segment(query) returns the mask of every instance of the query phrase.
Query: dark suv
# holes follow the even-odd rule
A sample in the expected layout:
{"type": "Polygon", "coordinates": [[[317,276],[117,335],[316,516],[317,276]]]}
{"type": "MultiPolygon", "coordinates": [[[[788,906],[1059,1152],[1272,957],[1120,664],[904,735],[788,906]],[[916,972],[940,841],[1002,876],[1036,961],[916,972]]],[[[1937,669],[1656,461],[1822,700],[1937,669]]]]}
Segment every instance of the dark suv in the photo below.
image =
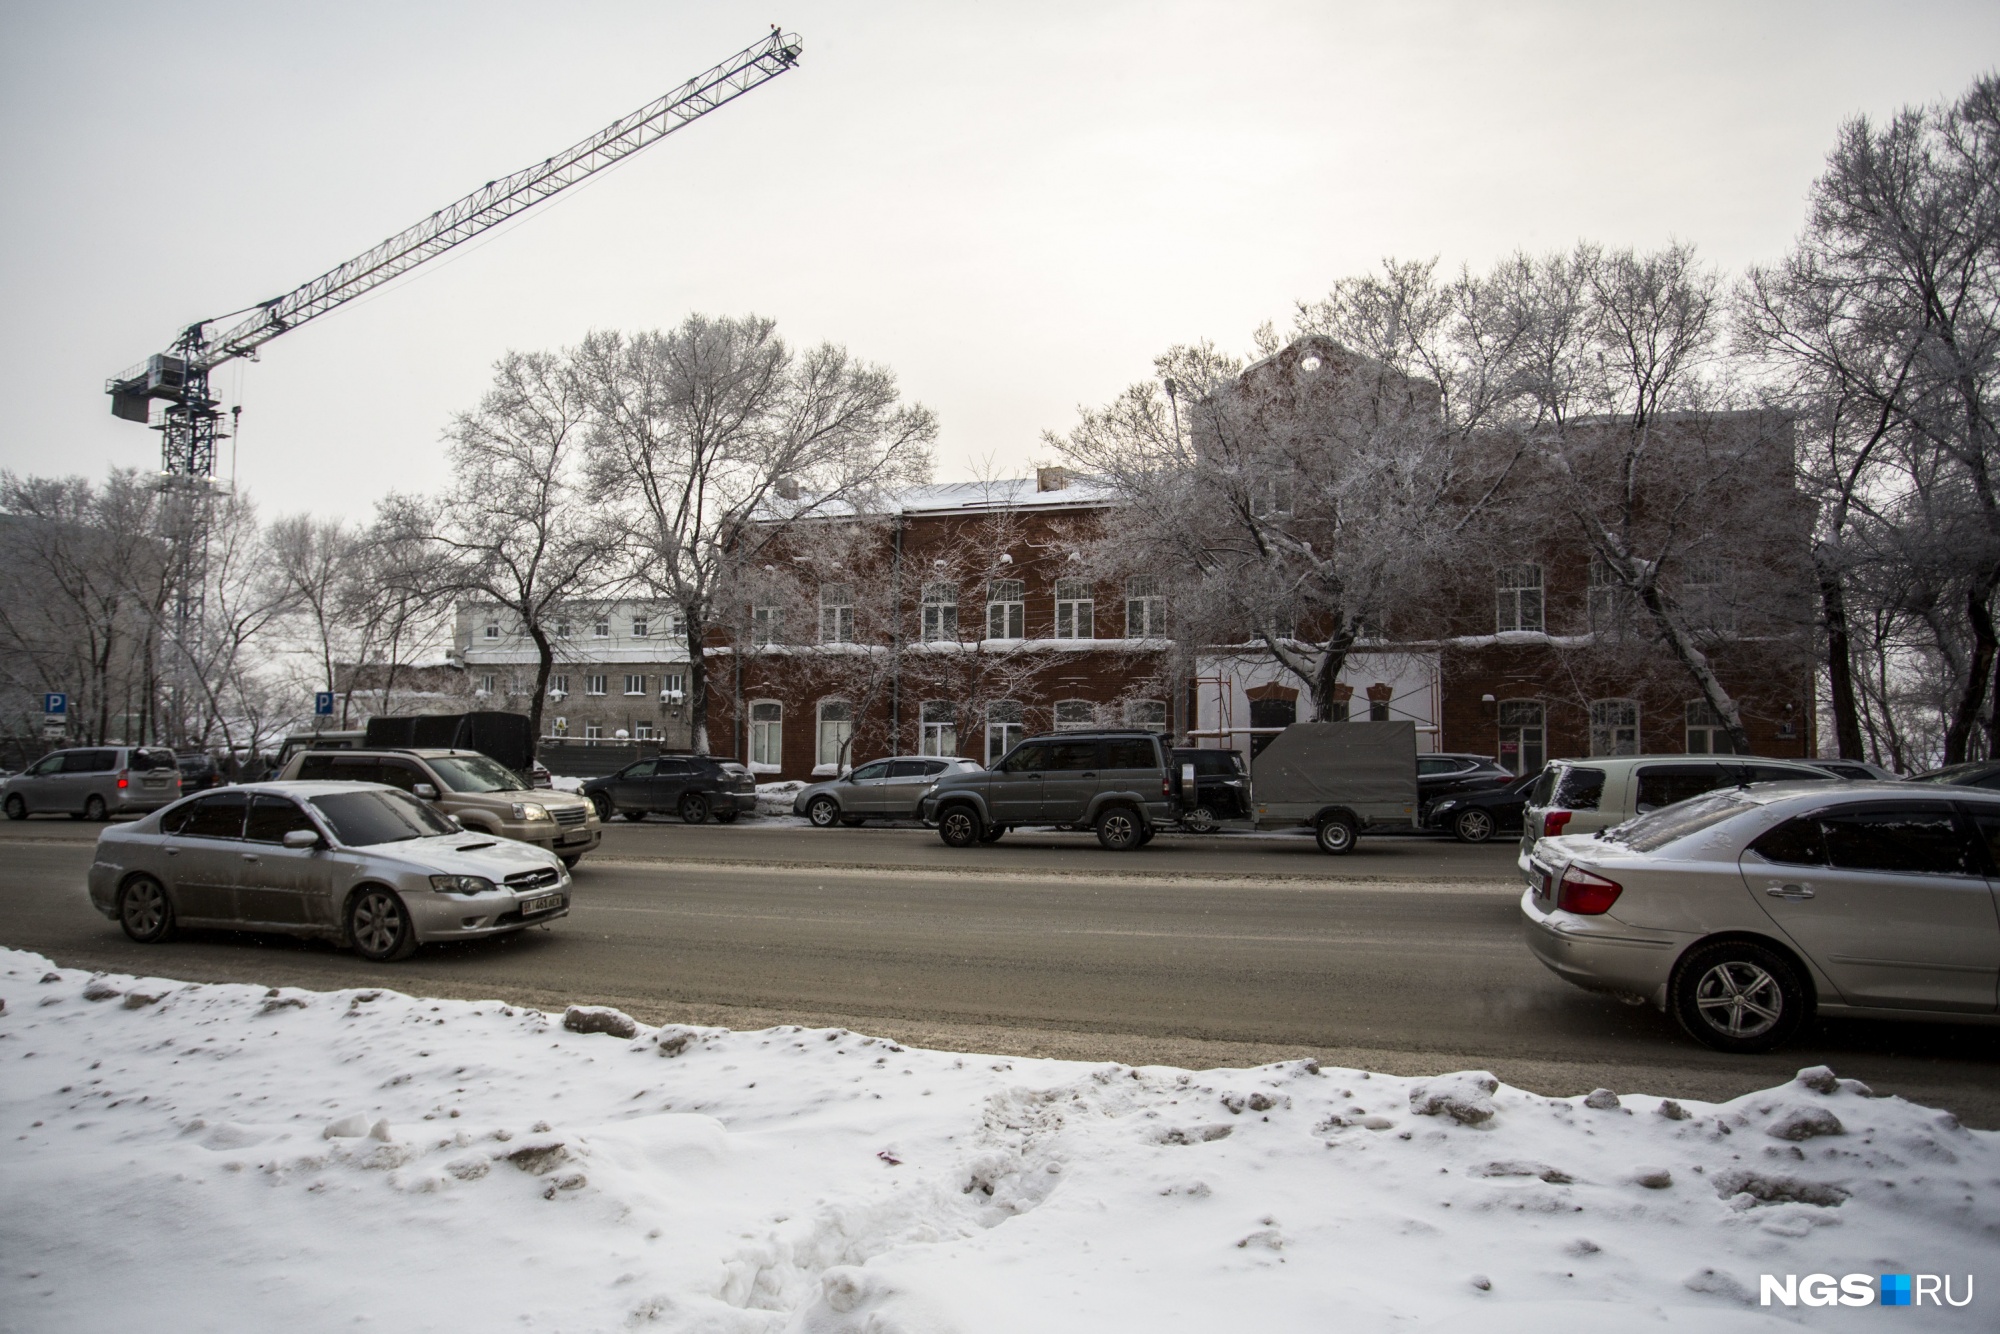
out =
{"type": "Polygon", "coordinates": [[[1185,766],[1194,765],[1196,780],[1196,793],[1181,817],[1183,827],[1194,832],[1212,832],[1220,820],[1249,818],[1252,814],[1250,806],[1250,781],[1240,753],[1234,750],[1202,748],[1177,748],[1171,753],[1176,773],[1184,778],[1185,766]]]}
{"type": "Polygon", "coordinates": [[[596,806],[600,820],[610,820],[614,813],[633,821],[643,820],[649,812],[674,813],[689,824],[701,824],[712,814],[719,823],[733,822],[739,814],[756,812],[755,778],[748,769],[732,759],[695,755],[664,755],[654,759],[642,759],[610,775],[585,781],[581,790],[596,806]]]}
{"type": "Polygon", "coordinates": [[[997,840],[1009,827],[1056,824],[1094,828],[1102,847],[1118,852],[1150,843],[1157,828],[1180,818],[1178,792],[1169,766],[1170,752],[1162,738],[1148,731],[1092,731],[1060,733],[1024,739],[989,769],[946,772],[924,796],[920,809],[925,822],[935,824],[944,843],[959,848],[997,840]]]}

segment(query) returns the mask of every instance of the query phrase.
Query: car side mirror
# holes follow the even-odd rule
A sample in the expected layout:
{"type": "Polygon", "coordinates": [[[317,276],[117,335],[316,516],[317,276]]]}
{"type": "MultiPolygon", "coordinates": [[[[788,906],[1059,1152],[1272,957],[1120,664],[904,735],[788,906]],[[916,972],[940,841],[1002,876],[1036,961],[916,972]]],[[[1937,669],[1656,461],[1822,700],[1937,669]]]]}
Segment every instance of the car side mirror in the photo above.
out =
{"type": "Polygon", "coordinates": [[[428,783],[419,782],[412,787],[412,794],[422,800],[433,801],[438,799],[439,793],[436,787],[428,783]]]}
{"type": "Polygon", "coordinates": [[[291,830],[283,834],[282,845],[289,849],[311,849],[319,847],[321,843],[321,836],[312,830],[291,830]]]}

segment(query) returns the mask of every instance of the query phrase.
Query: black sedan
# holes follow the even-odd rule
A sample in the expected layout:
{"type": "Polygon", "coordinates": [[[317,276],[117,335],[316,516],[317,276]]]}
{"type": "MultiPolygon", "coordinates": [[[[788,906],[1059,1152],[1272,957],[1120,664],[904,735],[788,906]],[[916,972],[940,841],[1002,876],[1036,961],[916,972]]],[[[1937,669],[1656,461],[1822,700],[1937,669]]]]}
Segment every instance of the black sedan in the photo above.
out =
{"type": "Polygon", "coordinates": [[[1529,791],[1539,776],[1539,771],[1519,776],[1502,786],[1462,792],[1438,799],[1427,809],[1426,827],[1450,833],[1461,842],[1478,843],[1488,841],[1497,834],[1519,832],[1529,791]]]}
{"type": "Polygon", "coordinates": [[[595,804],[600,820],[608,822],[615,813],[630,821],[644,820],[651,813],[673,813],[689,824],[703,824],[712,813],[719,823],[731,823],[741,814],[756,812],[755,778],[747,768],[733,760],[703,755],[664,755],[654,759],[642,759],[610,775],[586,780],[580,791],[595,804]]]}

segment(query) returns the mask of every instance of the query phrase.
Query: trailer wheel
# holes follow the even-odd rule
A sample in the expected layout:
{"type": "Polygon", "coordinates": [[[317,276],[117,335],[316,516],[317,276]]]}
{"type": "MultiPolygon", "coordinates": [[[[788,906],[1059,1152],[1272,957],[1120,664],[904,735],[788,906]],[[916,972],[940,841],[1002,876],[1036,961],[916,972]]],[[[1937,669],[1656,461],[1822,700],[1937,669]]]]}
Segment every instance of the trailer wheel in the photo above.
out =
{"type": "Polygon", "coordinates": [[[1353,849],[1357,837],[1355,825],[1351,817],[1337,813],[1323,817],[1316,827],[1316,840],[1321,851],[1333,855],[1344,855],[1353,849]]]}

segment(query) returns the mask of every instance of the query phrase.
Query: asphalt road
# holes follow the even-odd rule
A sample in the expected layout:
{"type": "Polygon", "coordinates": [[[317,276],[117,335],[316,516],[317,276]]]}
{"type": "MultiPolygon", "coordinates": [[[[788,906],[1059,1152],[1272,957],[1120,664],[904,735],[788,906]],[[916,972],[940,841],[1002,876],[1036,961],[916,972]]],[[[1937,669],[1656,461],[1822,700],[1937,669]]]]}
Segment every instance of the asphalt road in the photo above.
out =
{"type": "Polygon", "coordinates": [[[373,966],[322,943],[237,933],[199,932],[162,947],[137,947],[87,906],[81,888],[94,828],[63,820],[0,825],[0,942],[74,966],[188,979],[332,988],[370,983],[427,995],[501,998],[551,1009],[573,1001],[614,1004],[643,1018],[752,1027],[782,1022],[849,1026],[926,1046],[1186,1066],[1240,1065],[1308,1054],[1336,1063],[1409,1074],[1478,1067],[1547,1094],[1575,1094],[1598,1086],[1715,1100],[1783,1080],[1799,1067],[1824,1062],[1877,1088],[1950,1109],[1971,1125],[2000,1128],[2000,1027],[1824,1021],[1793,1049],[1761,1058],[1724,1057],[1691,1043],[1663,1016],[1577,991],[1546,973],[1520,942],[1511,846],[1467,847],[1428,839],[1366,839],[1351,857],[1326,858],[1306,838],[1165,836],[1134,854],[1105,854],[1088,835],[1013,835],[995,846],[955,852],[921,829],[818,830],[746,820],[735,826],[617,825],[578,873],[572,916],[552,927],[471,945],[428,949],[401,965],[373,966]]]}

